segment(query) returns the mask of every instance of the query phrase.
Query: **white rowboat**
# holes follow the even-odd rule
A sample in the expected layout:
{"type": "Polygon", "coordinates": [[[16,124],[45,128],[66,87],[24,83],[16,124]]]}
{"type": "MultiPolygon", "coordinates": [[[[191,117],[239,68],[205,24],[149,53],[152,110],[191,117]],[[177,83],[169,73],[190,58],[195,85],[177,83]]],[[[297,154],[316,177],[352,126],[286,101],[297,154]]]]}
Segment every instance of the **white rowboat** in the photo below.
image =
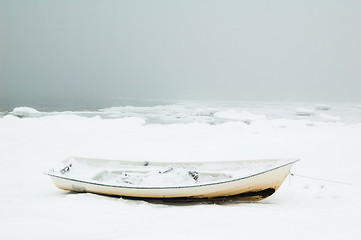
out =
{"type": "Polygon", "coordinates": [[[100,194],[134,198],[151,199],[184,200],[219,199],[233,197],[248,200],[261,200],[273,194],[281,185],[289,173],[292,166],[298,159],[245,160],[239,161],[199,162],[140,162],[71,157],[64,160],[61,166],[52,169],[47,173],[58,188],[78,192],[87,192],[100,194]]]}

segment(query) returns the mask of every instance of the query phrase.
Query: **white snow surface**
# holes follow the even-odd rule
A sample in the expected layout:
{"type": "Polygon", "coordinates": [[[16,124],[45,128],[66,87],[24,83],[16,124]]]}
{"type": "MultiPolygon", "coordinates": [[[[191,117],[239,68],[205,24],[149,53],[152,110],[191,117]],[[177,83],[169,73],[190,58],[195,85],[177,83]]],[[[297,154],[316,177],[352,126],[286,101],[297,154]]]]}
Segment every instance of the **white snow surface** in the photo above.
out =
{"type": "MultiPolygon", "coordinates": [[[[342,119],[348,119],[353,110],[360,111],[353,104],[348,108],[331,107],[341,118],[336,122],[320,121],[311,116],[296,119],[286,118],[281,113],[277,119],[277,111],[282,112],[284,108],[294,110],[294,106],[280,105],[278,109],[273,109],[271,118],[261,107],[257,113],[267,118],[248,124],[230,121],[220,124],[213,125],[205,121],[194,121],[188,118],[184,121],[170,124],[150,123],[139,113],[133,116],[104,119],[98,116],[89,117],[76,113],[59,113],[33,118],[19,118],[10,114],[0,118],[0,239],[189,239],[361,239],[361,233],[361,115],[354,113],[352,122],[345,123],[342,119]],[[138,200],[132,200],[85,193],[72,193],[55,188],[48,176],[42,174],[69,156],[78,156],[139,161],[207,161],[280,158],[300,158],[291,171],[296,175],[288,178],[277,192],[269,198],[256,203],[230,202],[222,204],[159,204],[138,200]],[[338,183],[319,179],[343,182],[338,183]],[[317,179],[304,178],[303,176],[312,177],[317,179]]],[[[169,108],[174,110],[169,115],[177,114],[176,108],[169,108]]],[[[177,113],[195,117],[187,112],[177,113]]],[[[205,113],[213,111],[209,108],[204,108],[205,113]]]]}

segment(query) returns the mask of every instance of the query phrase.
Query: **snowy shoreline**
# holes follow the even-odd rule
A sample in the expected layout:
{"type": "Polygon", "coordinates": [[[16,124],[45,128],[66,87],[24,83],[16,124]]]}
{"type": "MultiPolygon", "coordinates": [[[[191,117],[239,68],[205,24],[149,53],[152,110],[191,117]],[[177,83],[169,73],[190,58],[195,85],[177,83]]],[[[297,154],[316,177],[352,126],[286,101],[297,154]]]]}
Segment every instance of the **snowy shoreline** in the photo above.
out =
{"type": "Polygon", "coordinates": [[[201,123],[216,124],[228,122],[243,122],[250,125],[253,121],[285,119],[292,120],[309,120],[313,122],[335,122],[349,124],[357,123],[361,121],[361,111],[358,103],[336,103],[324,104],[303,102],[290,102],[286,103],[276,102],[208,102],[197,101],[193,102],[181,102],[163,105],[145,106],[125,106],[104,108],[96,110],[70,111],[40,111],[31,107],[17,107],[9,112],[4,112],[0,114],[0,118],[5,116],[12,115],[21,118],[28,118],[63,115],[74,115],[88,117],[98,117],[104,119],[114,119],[132,117],[138,117],[144,119],[147,124],[201,123]]]}
{"type": "MultiPolygon", "coordinates": [[[[162,109],[154,113],[152,108],[140,113],[138,108],[115,118],[105,118],[74,113],[57,113],[40,116],[19,118],[11,114],[0,117],[0,165],[1,171],[0,214],[0,239],[30,239],[55,239],[143,239],[155,235],[159,239],[183,239],[191,237],[215,239],[239,235],[239,228],[242,227],[242,236],[252,238],[256,230],[259,238],[287,239],[291,236],[296,239],[310,238],[315,239],[359,239],[361,235],[359,228],[361,221],[361,189],[360,185],[361,153],[361,123],[356,112],[351,123],[343,123],[349,112],[360,110],[356,107],[340,111],[339,118],[332,118],[337,110],[334,106],[323,117],[325,121],[295,115],[294,105],[264,111],[265,119],[255,119],[249,124],[235,120],[212,124],[205,120],[213,117],[214,113],[224,109],[194,108],[190,111],[179,111],[182,122],[175,117],[174,107],[162,109]],[[278,158],[301,158],[300,162],[295,165],[292,171],[296,175],[287,180],[273,196],[257,203],[232,203],[217,205],[210,204],[173,206],[88,194],[73,194],[57,189],[43,173],[68,156],[78,156],[139,161],[207,161],[278,158]],[[298,177],[297,174],[317,178],[355,184],[350,185],[298,177]],[[160,120],[158,112],[164,118],[173,118],[165,124],[160,120]],[[157,120],[150,121],[150,114],[157,114],[157,120]],[[285,107],[289,112],[275,115],[285,107]],[[293,119],[281,117],[292,113],[293,119]],[[274,229],[284,229],[280,233],[274,229]],[[23,231],[17,231],[20,225],[23,231]]],[[[247,110],[254,114],[262,115],[263,106],[247,110]]],[[[237,112],[242,112],[239,108],[228,107],[237,112]]]]}

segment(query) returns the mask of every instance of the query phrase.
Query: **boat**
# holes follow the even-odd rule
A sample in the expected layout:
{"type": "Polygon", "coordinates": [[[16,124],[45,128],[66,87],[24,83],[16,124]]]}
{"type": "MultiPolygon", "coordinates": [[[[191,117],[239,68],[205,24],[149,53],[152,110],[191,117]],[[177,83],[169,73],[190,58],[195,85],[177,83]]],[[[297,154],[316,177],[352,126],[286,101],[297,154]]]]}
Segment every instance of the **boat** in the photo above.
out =
{"type": "Polygon", "coordinates": [[[289,173],[292,165],[300,159],[278,159],[254,160],[199,162],[164,162],[142,161],[127,161],[74,157],[69,157],[61,162],[59,166],[51,169],[46,173],[58,188],[76,192],[84,192],[138,199],[160,199],[173,201],[182,200],[206,200],[231,198],[244,200],[257,201],[269,197],[279,188],[289,173]]]}

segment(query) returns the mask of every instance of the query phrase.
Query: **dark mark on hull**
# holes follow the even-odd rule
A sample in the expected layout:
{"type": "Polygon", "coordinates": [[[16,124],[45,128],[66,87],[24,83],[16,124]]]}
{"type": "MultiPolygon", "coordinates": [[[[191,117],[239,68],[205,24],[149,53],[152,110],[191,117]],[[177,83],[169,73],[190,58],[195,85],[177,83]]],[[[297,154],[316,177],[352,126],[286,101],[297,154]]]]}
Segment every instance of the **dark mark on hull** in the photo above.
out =
{"type": "MultiPolygon", "coordinates": [[[[137,197],[117,196],[104,194],[100,194],[107,196],[116,198],[120,198],[132,200],[139,200],[154,204],[175,205],[185,205],[208,204],[229,204],[243,202],[252,202],[261,200],[266,198],[273,194],[276,190],[273,188],[269,188],[259,191],[242,193],[240,194],[222,197],[207,198],[187,197],[163,198],[147,198],[137,197]]],[[[80,189],[76,189],[78,193],[80,189]]]]}

